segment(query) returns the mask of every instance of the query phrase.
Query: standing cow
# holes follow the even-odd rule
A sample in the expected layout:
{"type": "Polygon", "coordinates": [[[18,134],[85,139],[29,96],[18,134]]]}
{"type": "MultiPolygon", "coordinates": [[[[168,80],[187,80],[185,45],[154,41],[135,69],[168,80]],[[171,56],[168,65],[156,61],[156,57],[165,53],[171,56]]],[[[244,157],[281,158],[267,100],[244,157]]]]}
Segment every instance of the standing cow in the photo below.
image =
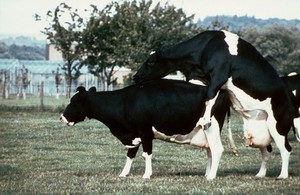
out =
{"type": "MultiPolygon", "coordinates": [[[[134,76],[134,80],[138,83],[150,80],[158,79],[176,70],[180,70],[185,75],[187,79],[197,79],[209,81],[205,113],[198,123],[207,128],[205,132],[212,152],[212,171],[208,174],[207,179],[211,179],[215,178],[221,153],[220,150],[222,144],[216,138],[216,131],[212,128],[208,128],[210,125],[211,111],[219,92],[222,87],[229,92],[231,101],[234,108],[239,109],[239,112],[259,110],[265,111],[267,115],[266,124],[273,139],[279,148],[282,160],[282,165],[281,172],[277,179],[283,179],[288,177],[288,167],[291,147],[287,139],[288,132],[293,124],[293,119],[300,117],[291,98],[292,94],[287,89],[275,70],[259,52],[250,44],[236,35],[226,31],[205,31],[190,39],[165,50],[152,52],[147,60],[140,68],[134,76]]],[[[299,139],[299,127],[297,127],[297,136],[299,139]]]]}
{"type": "MultiPolygon", "coordinates": [[[[261,152],[262,156],[262,161],[260,169],[256,176],[259,177],[263,177],[266,175],[267,167],[267,163],[270,159],[272,148],[270,144],[272,140],[271,136],[267,127],[266,119],[267,115],[265,111],[261,110],[252,111],[246,115],[242,113],[244,124],[244,139],[246,140],[247,146],[259,148],[261,152]],[[260,133],[252,133],[256,131],[260,133]]],[[[281,78],[285,84],[285,85],[289,91],[293,92],[294,96],[295,96],[296,106],[300,114],[300,75],[294,73],[287,76],[282,76],[281,78]]],[[[235,147],[234,141],[230,135],[229,140],[231,146],[235,147]]],[[[299,126],[300,121],[295,119],[294,124],[295,126],[299,126]]],[[[232,135],[231,128],[227,128],[228,130],[228,134],[232,135]]],[[[295,129],[294,125],[293,127],[294,131],[295,129]]]]}
{"type": "MultiPolygon", "coordinates": [[[[211,166],[210,151],[206,142],[201,143],[193,141],[193,137],[199,138],[204,135],[202,130],[194,129],[197,122],[204,112],[207,92],[207,87],[191,84],[183,81],[163,80],[146,83],[143,86],[137,85],[130,86],[119,90],[108,92],[96,92],[95,87],[87,91],[83,87],[79,87],[76,94],[71,98],[70,103],[66,108],[61,116],[61,121],[71,126],[86,119],[96,119],[104,123],[110,129],[111,133],[115,136],[128,148],[126,164],[120,176],[125,176],[129,174],[130,169],[133,159],[136,156],[140,143],[143,148],[143,157],[145,157],[146,166],[143,178],[149,178],[152,174],[152,167],[151,163],[152,153],[152,141],[155,138],[178,143],[190,143],[197,146],[206,148],[208,153],[208,164],[206,173],[210,172],[211,166]],[[187,137],[182,136],[190,133],[192,130],[191,136],[187,137]]],[[[217,128],[217,133],[222,128],[225,115],[229,109],[230,103],[227,93],[223,91],[220,94],[212,113],[215,122],[211,125],[217,128]]]]}

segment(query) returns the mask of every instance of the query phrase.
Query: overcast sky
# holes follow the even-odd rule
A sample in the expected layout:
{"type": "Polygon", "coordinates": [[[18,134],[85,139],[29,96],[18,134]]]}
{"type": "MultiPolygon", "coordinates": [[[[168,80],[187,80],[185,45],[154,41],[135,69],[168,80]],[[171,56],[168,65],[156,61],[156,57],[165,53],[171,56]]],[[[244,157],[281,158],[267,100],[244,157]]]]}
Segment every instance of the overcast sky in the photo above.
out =
{"type": "MultiPolygon", "coordinates": [[[[182,8],[186,13],[188,15],[195,14],[195,19],[202,19],[207,16],[224,15],[252,16],[264,19],[278,17],[276,18],[293,19],[300,19],[300,0],[161,0],[160,2],[163,4],[168,1],[169,3],[174,5],[178,8],[182,8]]],[[[34,36],[43,35],[39,32],[46,26],[46,22],[35,22],[33,15],[37,13],[42,16],[45,16],[47,11],[53,9],[62,2],[65,2],[72,7],[81,10],[88,8],[90,4],[94,4],[100,7],[105,5],[112,0],[33,0],[0,0],[0,34],[9,34],[14,35],[18,34],[29,35],[36,35],[34,36]]],[[[155,5],[159,0],[153,0],[155,5]]]]}

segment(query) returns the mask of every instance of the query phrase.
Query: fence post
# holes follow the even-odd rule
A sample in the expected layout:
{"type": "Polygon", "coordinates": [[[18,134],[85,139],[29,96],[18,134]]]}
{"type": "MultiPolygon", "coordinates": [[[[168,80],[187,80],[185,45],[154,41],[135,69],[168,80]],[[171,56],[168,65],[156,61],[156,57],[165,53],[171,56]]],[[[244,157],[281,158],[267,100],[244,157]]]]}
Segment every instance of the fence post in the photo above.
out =
{"type": "Polygon", "coordinates": [[[40,97],[40,110],[42,110],[43,112],[44,108],[44,83],[42,80],[40,87],[40,95],[39,93],[40,97]]]}

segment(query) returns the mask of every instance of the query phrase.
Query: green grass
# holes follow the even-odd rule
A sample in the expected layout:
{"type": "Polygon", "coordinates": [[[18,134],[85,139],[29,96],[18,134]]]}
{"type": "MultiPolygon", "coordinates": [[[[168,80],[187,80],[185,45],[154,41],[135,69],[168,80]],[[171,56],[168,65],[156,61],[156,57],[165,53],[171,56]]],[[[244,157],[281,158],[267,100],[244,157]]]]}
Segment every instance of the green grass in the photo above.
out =
{"type": "MultiPolygon", "coordinates": [[[[289,133],[293,152],[290,159],[289,178],[285,180],[274,180],[280,174],[281,161],[279,152],[274,144],[272,156],[266,178],[258,179],[254,177],[260,167],[260,155],[257,149],[248,148],[244,147],[244,143],[241,139],[241,122],[234,117],[233,124],[234,136],[239,152],[238,158],[232,155],[226,139],[226,130],[222,134],[222,141],[225,148],[216,179],[212,181],[206,181],[204,176],[206,165],[206,152],[200,152],[196,147],[168,143],[157,140],[154,141],[153,162],[153,177],[149,180],[142,180],[145,167],[141,149],[133,165],[130,176],[126,178],[118,178],[126,159],[126,151],[122,145],[101,122],[93,120],[81,123],[72,128],[59,123],[59,112],[32,112],[5,109],[0,111],[0,194],[102,194],[242,194],[298,194],[300,190],[300,144],[294,141],[293,133],[289,133]]],[[[56,108],[55,104],[48,108],[56,108]]]]}
{"type": "MultiPolygon", "coordinates": [[[[12,111],[40,111],[40,101],[41,101],[39,97],[33,96],[35,97],[27,97],[27,99],[26,100],[13,98],[7,99],[0,99],[0,108],[1,110],[12,111]]],[[[62,97],[58,99],[57,99],[53,97],[44,97],[43,102],[45,111],[56,112],[62,112],[65,107],[69,102],[69,99],[62,97]]]]}

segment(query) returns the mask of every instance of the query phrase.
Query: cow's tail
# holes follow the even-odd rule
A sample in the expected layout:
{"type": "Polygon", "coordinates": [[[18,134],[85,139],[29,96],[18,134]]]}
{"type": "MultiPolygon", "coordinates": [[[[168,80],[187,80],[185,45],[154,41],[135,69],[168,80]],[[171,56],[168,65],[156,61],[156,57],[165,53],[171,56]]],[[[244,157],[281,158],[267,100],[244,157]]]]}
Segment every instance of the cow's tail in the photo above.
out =
{"type": "Polygon", "coordinates": [[[232,136],[231,121],[231,116],[230,107],[228,107],[226,120],[227,126],[228,135],[228,139],[230,147],[231,148],[234,155],[237,156],[238,156],[238,151],[232,136]]]}

